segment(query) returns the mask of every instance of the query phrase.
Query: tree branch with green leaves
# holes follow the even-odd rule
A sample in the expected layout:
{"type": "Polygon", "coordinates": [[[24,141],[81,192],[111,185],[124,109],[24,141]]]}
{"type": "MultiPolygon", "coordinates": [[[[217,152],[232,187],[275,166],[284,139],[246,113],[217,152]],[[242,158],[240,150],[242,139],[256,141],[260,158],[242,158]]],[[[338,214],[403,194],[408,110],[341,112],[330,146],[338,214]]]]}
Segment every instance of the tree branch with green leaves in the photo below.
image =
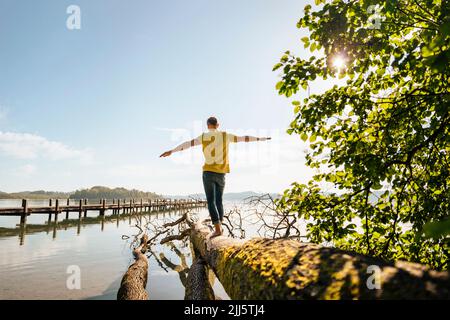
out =
{"type": "Polygon", "coordinates": [[[450,197],[449,159],[450,147],[450,2],[445,0],[387,1],[331,1],[315,0],[315,7],[307,5],[297,27],[308,31],[309,35],[302,38],[303,48],[309,51],[310,58],[300,58],[287,50],[273,69],[281,72],[281,80],[275,85],[279,93],[291,99],[303,93],[318,80],[342,79],[343,84],[317,94],[293,101],[295,117],[287,132],[298,136],[310,145],[305,164],[320,171],[308,184],[294,183],[277,202],[280,210],[293,212],[308,220],[308,237],[315,242],[332,242],[335,246],[388,259],[401,259],[423,263],[438,269],[447,269],[450,257],[448,224],[450,197]],[[373,25],[373,6],[377,8],[378,26],[373,25]],[[336,67],[336,59],[342,63],[336,67]]]}

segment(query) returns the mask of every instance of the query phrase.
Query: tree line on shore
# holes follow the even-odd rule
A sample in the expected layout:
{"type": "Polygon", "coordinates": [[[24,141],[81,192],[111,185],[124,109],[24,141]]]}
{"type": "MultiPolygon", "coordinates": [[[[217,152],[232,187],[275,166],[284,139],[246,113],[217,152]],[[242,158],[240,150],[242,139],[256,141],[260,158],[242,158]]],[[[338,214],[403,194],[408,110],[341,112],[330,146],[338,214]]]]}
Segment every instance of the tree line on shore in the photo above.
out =
{"type": "Polygon", "coordinates": [[[22,198],[31,199],[48,199],[52,198],[57,199],[130,199],[132,198],[137,199],[141,198],[146,199],[154,199],[161,198],[161,196],[153,192],[147,192],[135,189],[127,189],[122,187],[112,188],[101,186],[94,186],[93,188],[81,189],[71,192],[59,192],[39,190],[35,191],[27,191],[11,193],[0,192],[0,199],[18,199],[22,198]]]}

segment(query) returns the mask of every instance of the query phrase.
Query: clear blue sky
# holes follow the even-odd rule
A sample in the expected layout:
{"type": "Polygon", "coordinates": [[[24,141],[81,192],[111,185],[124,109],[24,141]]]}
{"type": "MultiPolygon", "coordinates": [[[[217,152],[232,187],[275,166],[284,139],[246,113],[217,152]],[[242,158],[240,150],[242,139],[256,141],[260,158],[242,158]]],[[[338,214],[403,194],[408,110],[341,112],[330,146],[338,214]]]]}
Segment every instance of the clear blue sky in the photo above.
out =
{"type": "Polygon", "coordinates": [[[293,117],[292,107],[287,99],[278,95],[274,87],[280,74],[271,71],[285,50],[289,49],[303,55],[300,38],[306,35],[295,27],[306,3],[313,1],[281,0],[212,1],[208,0],[137,1],[111,0],[61,1],[1,0],[0,8],[0,191],[13,191],[39,189],[68,191],[93,185],[122,186],[169,194],[187,194],[202,191],[200,149],[168,159],[159,159],[158,155],[200,132],[204,121],[209,115],[217,115],[223,129],[235,132],[275,136],[273,141],[258,145],[234,147],[235,157],[231,159],[232,172],[227,179],[227,192],[248,190],[280,192],[295,180],[304,180],[312,174],[304,165],[303,145],[297,137],[289,137],[284,133],[293,117]],[[67,8],[71,3],[81,7],[81,30],[66,29],[67,8]]]}

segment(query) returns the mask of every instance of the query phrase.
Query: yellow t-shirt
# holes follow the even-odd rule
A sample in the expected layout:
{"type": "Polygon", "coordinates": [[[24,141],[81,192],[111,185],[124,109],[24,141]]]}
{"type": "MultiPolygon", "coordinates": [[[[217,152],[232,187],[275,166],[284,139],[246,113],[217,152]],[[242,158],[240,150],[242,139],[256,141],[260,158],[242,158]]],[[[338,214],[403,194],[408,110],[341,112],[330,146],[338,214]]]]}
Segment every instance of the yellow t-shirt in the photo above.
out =
{"type": "Polygon", "coordinates": [[[229,133],[217,130],[211,130],[208,132],[204,133],[197,138],[201,143],[203,152],[205,159],[205,163],[203,166],[203,171],[210,171],[220,173],[229,173],[230,171],[228,154],[230,142],[237,142],[237,136],[229,133]]]}

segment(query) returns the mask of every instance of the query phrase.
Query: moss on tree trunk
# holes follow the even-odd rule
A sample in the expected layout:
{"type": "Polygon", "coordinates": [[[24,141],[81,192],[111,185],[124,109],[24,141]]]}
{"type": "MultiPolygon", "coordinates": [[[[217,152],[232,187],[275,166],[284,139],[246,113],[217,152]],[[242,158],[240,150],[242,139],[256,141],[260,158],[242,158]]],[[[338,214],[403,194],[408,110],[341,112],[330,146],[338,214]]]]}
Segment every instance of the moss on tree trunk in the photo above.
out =
{"type": "Polygon", "coordinates": [[[431,270],[423,265],[399,261],[391,262],[333,248],[284,239],[275,240],[258,238],[246,241],[224,237],[208,238],[209,230],[204,224],[191,222],[191,240],[195,249],[214,271],[230,298],[235,299],[449,299],[450,280],[448,272],[439,272],[431,270]],[[379,278],[380,289],[376,288],[376,279],[379,278]]]}

